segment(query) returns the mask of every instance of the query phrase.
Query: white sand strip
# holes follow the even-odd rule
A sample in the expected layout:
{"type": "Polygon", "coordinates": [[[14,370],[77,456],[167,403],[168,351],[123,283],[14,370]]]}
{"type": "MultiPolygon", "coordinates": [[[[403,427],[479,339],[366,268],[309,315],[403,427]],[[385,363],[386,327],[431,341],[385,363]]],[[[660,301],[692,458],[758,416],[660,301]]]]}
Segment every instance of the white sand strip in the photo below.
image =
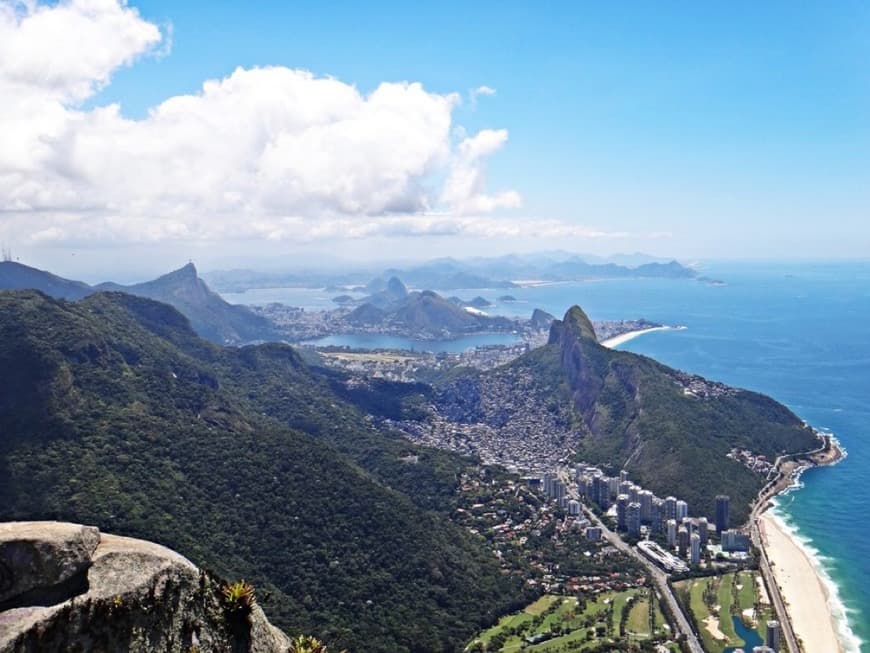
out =
{"type": "Polygon", "coordinates": [[[765,513],[761,518],[762,539],[777,583],[781,590],[795,635],[802,641],[804,650],[809,653],[820,652],[843,653],[844,649],[836,634],[834,621],[829,604],[827,591],[813,564],[796,542],[783,530],[771,514],[765,513]]]}
{"type": "Polygon", "coordinates": [[[605,347],[610,348],[614,348],[631,340],[645,334],[656,331],[671,330],[673,327],[664,326],[659,327],[654,327],[627,332],[602,341],[600,344],[605,347]]]}

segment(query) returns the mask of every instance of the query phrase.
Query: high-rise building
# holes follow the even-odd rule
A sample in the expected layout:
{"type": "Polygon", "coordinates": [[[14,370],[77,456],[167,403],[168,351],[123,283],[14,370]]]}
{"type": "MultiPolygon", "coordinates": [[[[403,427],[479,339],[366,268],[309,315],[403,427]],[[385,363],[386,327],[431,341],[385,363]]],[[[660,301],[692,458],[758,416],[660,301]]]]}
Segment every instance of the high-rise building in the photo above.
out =
{"type": "Polygon", "coordinates": [[[560,500],[566,497],[567,493],[567,488],[565,484],[560,480],[556,479],[552,481],[552,492],[551,497],[557,500],[560,500]]]}
{"type": "Polygon", "coordinates": [[[676,500],[676,519],[679,521],[687,517],[688,517],[688,506],[686,502],[682,500],[676,500]]]}
{"type": "Polygon", "coordinates": [[[545,494],[549,497],[553,497],[553,483],[556,477],[551,474],[545,474],[543,478],[542,486],[545,494]]]}
{"type": "Polygon", "coordinates": [[[696,533],[692,533],[690,537],[690,561],[692,565],[696,565],[700,564],[701,553],[700,536],[696,533]]]}
{"type": "Polygon", "coordinates": [[[664,508],[663,519],[668,520],[677,518],[676,511],[676,507],[677,499],[672,496],[668,496],[664,501],[664,508]]]}
{"type": "Polygon", "coordinates": [[[641,519],[642,523],[649,524],[651,520],[652,502],[654,494],[648,490],[642,490],[639,494],[639,502],[641,506],[641,519]]]}
{"type": "Polygon", "coordinates": [[[639,503],[634,502],[630,502],[627,508],[626,521],[627,531],[629,536],[638,537],[640,536],[641,528],[641,522],[640,515],[641,507],[639,503]]]}
{"type": "Polygon", "coordinates": [[[619,478],[620,482],[624,482],[628,480],[628,474],[627,470],[622,469],[620,472],[619,478]]]}
{"type": "Polygon", "coordinates": [[[730,529],[722,532],[722,549],[726,552],[745,552],[749,550],[749,536],[746,534],[734,529],[730,529]]]}
{"type": "Polygon", "coordinates": [[[662,528],[663,520],[662,516],[663,508],[663,502],[659,497],[654,497],[651,510],[650,524],[652,533],[658,533],[662,532],[662,528]]]}
{"type": "Polygon", "coordinates": [[[593,499],[602,510],[607,510],[610,506],[610,491],[608,479],[603,476],[596,476],[593,481],[594,485],[593,492],[593,499]]]}
{"type": "Polygon", "coordinates": [[[716,511],[715,522],[717,534],[721,536],[722,532],[729,528],[729,509],[730,497],[726,495],[717,495],[716,500],[716,511]]]}
{"type": "Polygon", "coordinates": [[[685,558],[687,555],[690,543],[689,538],[690,538],[688,529],[684,526],[680,526],[678,530],[677,537],[679,553],[680,557],[685,558]]]}
{"type": "Polygon", "coordinates": [[[611,499],[615,498],[618,494],[619,483],[619,479],[616,477],[608,477],[609,494],[611,499]]]}
{"type": "Polygon", "coordinates": [[[677,525],[676,520],[672,519],[667,519],[667,537],[668,547],[672,549],[676,546],[677,542],[677,525]]]}
{"type": "Polygon", "coordinates": [[[587,500],[592,501],[592,492],[593,488],[592,479],[590,476],[583,474],[578,480],[578,491],[581,496],[587,500]]]}
{"type": "Polygon", "coordinates": [[[623,532],[627,530],[627,511],[629,503],[629,497],[625,494],[618,495],[616,504],[617,508],[617,530],[623,532]]]}
{"type": "Polygon", "coordinates": [[[567,504],[567,511],[569,515],[573,516],[577,516],[581,514],[580,503],[574,499],[570,499],[567,504]]]}
{"type": "Polygon", "coordinates": [[[707,546],[708,542],[709,532],[709,526],[708,521],[706,517],[700,517],[698,520],[698,525],[697,530],[700,537],[700,543],[702,548],[707,546]]]}
{"type": "Polygon", "coordinates": [[[765,644],[775,651],[779,650],[781,631],[780,623],[776,620],[768,620],[766,626],[766,633],[765,644]]]}

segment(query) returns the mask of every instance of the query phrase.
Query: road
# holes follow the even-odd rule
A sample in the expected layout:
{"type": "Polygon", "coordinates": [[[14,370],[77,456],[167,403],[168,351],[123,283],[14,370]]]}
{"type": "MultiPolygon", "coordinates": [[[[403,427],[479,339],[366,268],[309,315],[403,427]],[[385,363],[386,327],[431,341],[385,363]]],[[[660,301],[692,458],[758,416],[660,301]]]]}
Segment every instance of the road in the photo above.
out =
{"type": "Polygon", "coordinates": [[[661,596],[665,599],[676,622],[676,626],[679,633],[685,635],[688,646],[692,653],[705,653],[695,633],[692,629],[676,598],[667,582],[667,576],[660,568],[643,556],[621,539],[619,535],[608,529],[596,515],[583,504],[582,508],[586,516],[592,523],[601,528],[604,538],[616,548],[637,560],[648,570],[661,596]]]}
{"type": "Polygon", "coordinates": [[[762,545],[758,522],[761,515],[767,506],[771,493],[767,488],[753,507],[750,517],[750,535],[754,545],[760,553],[759,562],[759,568],[769,595],[777,613],[781,627],[782,637],[790,653],[802,653],[796,637],[779,588],[773,575],[766,552],[762,545]]]}

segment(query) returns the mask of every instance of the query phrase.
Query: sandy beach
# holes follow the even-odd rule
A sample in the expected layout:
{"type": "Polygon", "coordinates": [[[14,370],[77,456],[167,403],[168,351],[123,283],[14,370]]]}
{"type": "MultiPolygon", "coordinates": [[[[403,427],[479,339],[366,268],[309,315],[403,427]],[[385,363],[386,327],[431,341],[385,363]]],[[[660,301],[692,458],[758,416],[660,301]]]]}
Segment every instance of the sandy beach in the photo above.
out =
{"type": "Polygon", "coordinates": [[[765,512],[760,519],[761,535],[774,575],[783,595],[795,635],[802,641],[804,650],[808,653],[819,651],[843,653],[844,649],[837,637],[828,601],[827,591],[809,559],[798,545],[780,526],[771,514],[765,512]]]}
{"type": "Polygon", "coordinates": [[[605,347],[612,348],[629,341],[644,334],[656,331],[669,330],[673,327],[664,326],[659,327],[654,327],[632,331],[604,340],[600,344],[605,347]]]}

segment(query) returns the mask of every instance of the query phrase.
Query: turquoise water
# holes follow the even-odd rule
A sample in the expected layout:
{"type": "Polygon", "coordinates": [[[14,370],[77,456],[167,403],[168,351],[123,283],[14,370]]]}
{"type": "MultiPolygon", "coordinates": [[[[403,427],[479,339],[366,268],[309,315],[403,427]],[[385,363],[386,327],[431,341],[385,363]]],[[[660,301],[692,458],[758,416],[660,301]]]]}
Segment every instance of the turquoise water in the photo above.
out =
{"type": "Polygon", "coordinates": [[[329,336],[303,343],[323,346],[344,346],[363,349],[405,349],[423,351],[458,353],[478,346],[508,344],[518,342],[520,338],[513,334],[478,334],[466,336],[450,340],[422,341],[399,336],[372,334],[345,334],[329,336]]]}
{"type": "Polygon", "coordinates": [[[731,647],[724,649],[723,653],[732,653],[739,648],[745,651],[751,651],[753,647],[762,645],[765,643],[755,630],[746,627],[741,619],[735,616],[732,621],[736,634],[743,640],[744,644],[738,647],[731,647]]]}
{"type": "MultiPolygon", "coordinates": [[[[687,330],[654,332],[626,343],[623,348],[650,356],[672,366],[773,396],[814,426],[831,430],[849,452],[846,460],[834,467],[809,470],[802,478],[803,488],[782,498],[776,511],[823,569],[835,593],[834,602],[839,615],[840,632],[848,653],[870,653],[870,543],[866,533],[870,502],[870,263],[806,264],[715,264],[704,270],[707,275],[727,281],[727,286],[716,287],[693,281],[626,280],[565,284],[509,290],[520,302],[494,306],[489,313],[528,316],[536,306],[560,317],[572,304],[580,304],[593,319],[645,318],[671,325],[685,325],[687,330]]],[[[506,293],[503,289],[476,290],[450,292],[464,298],[480,294],[491,301],[506,293]]],[[[322,301],[323,296],[309,291],[306,296],[322,301]]],[[[279,302],[280,292],[269,293],[279,302]]]]}
{"type": "Polygon", "coordinates": [[[812,425],[832,431],[849,452],[847,459],[835,467],[812,469],[802,476],[803,488],[782,498],[776,511],[821,566],[834,593],[834,605],[841,637],[848,652],[870,651],[870,539],[865,531],[870,503],[870,271],[870,263],[850,264],[764,265],[715,265],[704,272],[729,283],[722,287],[679,281],[615,281],[526,289],[510,293],[560,316],[571,303],[579,303],[595,320],[641,317],[665,323],[686,325],[685,331],[654,332],[624,344],[623,348],[653,357],[667,364],[734,385],[766,393],[784,403],[812,425]]]}

